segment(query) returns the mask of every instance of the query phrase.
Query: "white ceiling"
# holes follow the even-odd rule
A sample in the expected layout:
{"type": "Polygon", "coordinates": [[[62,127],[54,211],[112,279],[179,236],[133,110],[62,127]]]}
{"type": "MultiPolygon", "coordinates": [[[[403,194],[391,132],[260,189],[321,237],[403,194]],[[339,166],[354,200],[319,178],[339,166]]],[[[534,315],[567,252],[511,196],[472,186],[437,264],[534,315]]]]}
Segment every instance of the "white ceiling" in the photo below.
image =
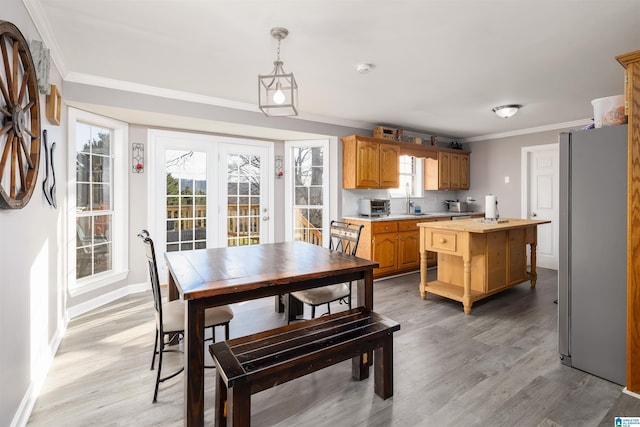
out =
{"type": "Polygon", "coordinates": [[[276,55],[276,42],[270,35],[271,27],[284,26],[291,32],[281,45],[281,56],[286,72],[293,72],[299,85],[299,105],[302,117],[323,117],[368,124],[386,124],[410,130],[454,138],[470,138],[575,122],[592,117],[591,99],[623,93],[623,70],[614,56],[640,49],[640,0],[310,0],[24,0],[65,80],[105,82],[132,88],[131,83],[219,99],[222,106],[231,101],[245,108],[257,110],[257,75],[270,72],[276,55]],[[511,119],[500,119],[490,111],[494,106],[515,103],[525,106],[511,119]],[[368,75],[357,74],[355,66],[362,61],[376,66],[368,75]]]}

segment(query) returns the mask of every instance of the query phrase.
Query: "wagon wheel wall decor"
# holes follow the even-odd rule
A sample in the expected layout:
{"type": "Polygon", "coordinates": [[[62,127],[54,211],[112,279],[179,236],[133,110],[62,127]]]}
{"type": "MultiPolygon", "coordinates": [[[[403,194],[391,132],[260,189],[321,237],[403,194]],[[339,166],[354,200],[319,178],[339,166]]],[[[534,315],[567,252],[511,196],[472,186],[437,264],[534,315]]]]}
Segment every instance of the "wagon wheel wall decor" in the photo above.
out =
{"type": "Polygon", "coordinates": [[[2,59],[0,72],[0,208],[11,209],[20,209],[27,205],[36,184],[40,158],[40,112],[38,88],[34,66],[28,45],[20,31],[11,23],[0,20],[0,48],[2,59]]]}

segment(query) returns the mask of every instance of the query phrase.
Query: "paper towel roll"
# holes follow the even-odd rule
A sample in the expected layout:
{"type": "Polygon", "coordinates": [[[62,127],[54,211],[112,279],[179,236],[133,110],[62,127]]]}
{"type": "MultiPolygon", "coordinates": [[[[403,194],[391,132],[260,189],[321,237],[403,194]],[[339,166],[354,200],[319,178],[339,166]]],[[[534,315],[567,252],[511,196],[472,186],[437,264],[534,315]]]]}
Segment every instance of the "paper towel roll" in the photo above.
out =
{"type": "Polygon", "coordinates": [[[488,195],[486,196],[485,197],[485,218],[490,219],[497,219],[498,217],[497,204],[497,197],[493,195],[488,195]]]}

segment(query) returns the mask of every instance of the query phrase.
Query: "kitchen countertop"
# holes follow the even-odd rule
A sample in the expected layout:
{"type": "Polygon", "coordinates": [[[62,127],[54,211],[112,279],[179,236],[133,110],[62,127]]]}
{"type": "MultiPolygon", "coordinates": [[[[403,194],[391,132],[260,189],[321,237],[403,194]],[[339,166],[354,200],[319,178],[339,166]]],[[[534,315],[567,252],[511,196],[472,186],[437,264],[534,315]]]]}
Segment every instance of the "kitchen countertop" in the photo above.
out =
{"type": "Polygon", "coordinates": [[[489,222],[477,221],[474,219],[467,219],[456,221],[449,221],[420,224],[418,225],[425,228],[450,231],[455,232],[488,233],[504,230],[527,227],[534,225],[539,225],[552,222],[548,220],[534,220],[514,218],[510,218],[508,219],[503,219],[504,222],[489,222]]]}
{"type": "Polygon", "coordinates": [[[484,212],[455,212],[439,211],[437,212],[426,212],[419,214],[390,213],[390,215],[382,217],[370,217],[355,215],[347,216],[343,216],[344,219],[351,220],[355,220],[373,222],[394,221],[398,220],[413,219],[445,218],[460,216],[477,215],[484,214],[484,212]]]}

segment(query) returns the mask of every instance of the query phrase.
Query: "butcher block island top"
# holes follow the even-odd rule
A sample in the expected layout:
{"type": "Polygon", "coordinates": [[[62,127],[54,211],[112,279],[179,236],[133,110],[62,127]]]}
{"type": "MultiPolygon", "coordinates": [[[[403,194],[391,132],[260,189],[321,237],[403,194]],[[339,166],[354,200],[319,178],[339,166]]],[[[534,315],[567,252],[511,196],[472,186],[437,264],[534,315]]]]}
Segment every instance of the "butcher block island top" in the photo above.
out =
{"type": "Polygon", "coordinates": [[[551,222],[546,220],[508,219],[497,222],[484,222],[477,219],[470,219],[419,223],[420,233],[420,261],[421,277],[419,289],[422,299],[426,299],[428,292],[462,302],[465,314],[470,314],[474,302],[529,280],[533,289],[536,284],[536,260],[537,226],[551,222]],[[438,256],[437,280],[427,283],[427,251],[437,252],[438,256]],[[530,245],[530,259],[527,263],[527,245],[530,245]],[[527,271],[527,264],[531,267],[527,271]]]}

